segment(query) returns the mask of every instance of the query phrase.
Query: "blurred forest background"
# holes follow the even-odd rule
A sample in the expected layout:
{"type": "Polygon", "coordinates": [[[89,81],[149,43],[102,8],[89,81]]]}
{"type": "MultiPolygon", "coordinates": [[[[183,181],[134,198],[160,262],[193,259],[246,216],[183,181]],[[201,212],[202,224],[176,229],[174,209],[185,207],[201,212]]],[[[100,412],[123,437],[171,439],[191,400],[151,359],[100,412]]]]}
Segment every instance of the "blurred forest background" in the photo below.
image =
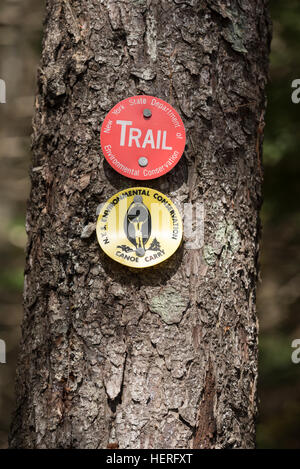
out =
{"type": "MultiPolygon", "coordinates": [[[[260,320],[260,370],[259,387],[260,409],[257,440],[258,448],[300,448],[300,366],[291,362],[291,341],[300,337],[300,214],[299,210],[300,194],[300,104],[293,104],[291,100],[291,82],[300,77],[300,0],[270,0],[274,31],[271,56],[270,83],[268,87],[268,107],[265,132],[264,155],[265,178],[264,189],[264,204],[262,212],[263,232],[261,256],[261,282],[258,293],[258,309],[260,320]]],[[[0,281],[0,338],[7,342],[7,364],[0,364],[0,448],[7,448],[7,437],[14,401],[14,380],[22,314],[22,292],[26,237],[24,228],[26,203],[29,191],[30,140],[31,124],[36,86],[36,72],[40,55],[44,6],[44,0],[1,0],[0,11],[0,77],[7,83],[7,104],[0,104],[0,256],[1,260],[0,281]]]]}

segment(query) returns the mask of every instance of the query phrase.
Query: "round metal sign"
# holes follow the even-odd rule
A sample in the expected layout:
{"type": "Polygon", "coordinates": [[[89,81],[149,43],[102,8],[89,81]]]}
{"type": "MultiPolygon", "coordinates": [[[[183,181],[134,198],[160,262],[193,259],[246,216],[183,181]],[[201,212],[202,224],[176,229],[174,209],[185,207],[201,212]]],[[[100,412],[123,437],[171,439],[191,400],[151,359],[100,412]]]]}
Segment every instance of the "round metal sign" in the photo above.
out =
{"type": "Polygon", "coordinates": [[[101,247],[107,255],[119,263],[136,268],[143,268],[155,265],[170,257],[180,245],[182,237],[182,221],[178,210],[169,198],[156,190],[142,187],[134,187],[117,193],[108,200],[102,208],[98,218],[96,230],[99,243],[101,247]]]}
{"type": "Polygon", "coordinates": [[[101,145],[104,156],[110,165],[121,174],[133,179],[144,180],[157,178],[171,170],[178,162],[184,150],[186,138],[184,125],[177,111],[166,102],[153,96],[142,95],[128,98],[116,104],[106,116],[101,128],[101,145]]]}

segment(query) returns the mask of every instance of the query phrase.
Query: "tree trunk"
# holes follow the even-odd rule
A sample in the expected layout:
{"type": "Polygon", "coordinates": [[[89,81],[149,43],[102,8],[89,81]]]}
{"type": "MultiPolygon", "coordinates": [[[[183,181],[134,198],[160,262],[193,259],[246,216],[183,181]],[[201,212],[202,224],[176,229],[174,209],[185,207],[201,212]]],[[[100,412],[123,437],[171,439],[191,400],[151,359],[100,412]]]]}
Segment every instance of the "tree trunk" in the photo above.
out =
{"type": "Polygon", "coordinates": [[[252,448],[255,444],[257,361],[257,320],[255,306],[259,228],[258,214],[261,203],[261,149],[270,30],[265,1],[185,0],[48,0],[41,67],[39,73],[33,139],[32,187],[27,214],[28,245],[25,274],[23,335],[17,374],[17,405],[10,437],[11,448],[252,448]],[[155,267],[135,271],[111,260],[99,249],[94,230],[97,206],[119,190],[141,184],[121,176],[104,161],[100,147],[100,126],[107,112],[120,100],[139,94],[161,97],[176,108],[183,118],[187,133],[187,148],[179,164],[168,175],[142,184],[162,191],[177,204],[202,202],[205,210],[203,246],[183,245],[168,261],[155,267]]]}

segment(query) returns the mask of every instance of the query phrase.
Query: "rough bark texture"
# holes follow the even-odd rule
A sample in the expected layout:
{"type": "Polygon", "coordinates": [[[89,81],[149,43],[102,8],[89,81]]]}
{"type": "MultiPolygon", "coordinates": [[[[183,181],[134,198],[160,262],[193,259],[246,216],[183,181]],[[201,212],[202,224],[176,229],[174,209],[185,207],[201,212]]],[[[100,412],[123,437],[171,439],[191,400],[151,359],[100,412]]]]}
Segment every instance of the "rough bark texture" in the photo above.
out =
{"type": "Polygon", "coordinates": [[[270,28],[264,0],[160,0],[48,0],[42,59],[38,81],[39,87],[34,120],[32,182],[27,221],[28,243],[24,300],[25,310],[22,345],[17,376],[17,407],[11,431],[11,446],[30,448],[252,448],[255,443],[257,360],[257,322],[255,304],[259,226],[258,213],[261,202],[261,148],[270,28]],[[162,265],[136,272],[114,262],[101,252],[93,228],[96,218],[96,207],[117,191],[137,184],[112,170],[101,155],[99,135],[104,115],[120,100],[136,94],[148,94],[160,97],[176,107],[185,122],[188,139],[187,149],[181,161],[170,174],[143,185],[157,188],[171,197],[176,204],[203,202],[205,207],[205,244],[200,250],[185,249],[185,243],[171,259],[162,265]]]}

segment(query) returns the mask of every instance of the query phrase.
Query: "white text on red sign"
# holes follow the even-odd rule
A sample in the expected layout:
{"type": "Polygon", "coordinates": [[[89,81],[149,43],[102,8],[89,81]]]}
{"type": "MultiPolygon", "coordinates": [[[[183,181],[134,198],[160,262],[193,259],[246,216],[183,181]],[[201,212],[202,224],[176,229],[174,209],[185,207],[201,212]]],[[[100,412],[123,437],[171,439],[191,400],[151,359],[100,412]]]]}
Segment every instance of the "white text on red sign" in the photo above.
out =
{"type": "Polygon", "coordinates": [[[167,136],[167,131],[157,130],[155,135],[152,129],[147,129],[146,133],[142,136],[142,129],[132,127],[133,121],[127,121],[117,120],[115,123],[121,126],[120,139],[120,146],[125,146],[132,147],[134,141],[137,148],[146,148],[147,145],[150,145],[152,149],[172,150],[172,146],[167,146],[166,142],[167,136]],[[127,126],[129,126],[129,132],[127,132],[127,126]],[[141,145],[141,141],[143,142],[141,145]]]}

